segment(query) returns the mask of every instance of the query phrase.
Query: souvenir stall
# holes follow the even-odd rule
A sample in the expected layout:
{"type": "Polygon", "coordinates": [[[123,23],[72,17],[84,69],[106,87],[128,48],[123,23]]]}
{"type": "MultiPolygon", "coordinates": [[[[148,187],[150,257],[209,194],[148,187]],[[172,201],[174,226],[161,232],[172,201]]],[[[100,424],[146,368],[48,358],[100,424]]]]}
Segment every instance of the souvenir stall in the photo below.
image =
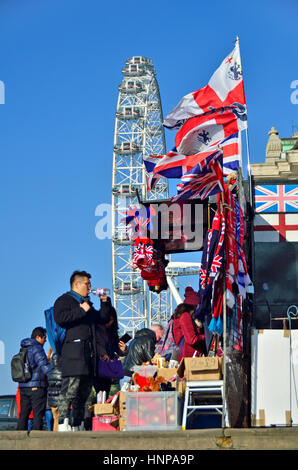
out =
{"type": "Polygon", "coordinates": [[[178,178],[177,194],[167,201],[139,201],[139,206],[129,208],[125,215],[125,224],[132,229],[131,239],[134,249],[132,262],[134,268],[139,270],[149,289],[157,293],[169,288],[166,273],[169,253],[193,252],[195,256],[202,252],[200,276],[194,289],[198,296],[198,301],[190,314],[191,319],[189,324],[203,332],[204,346],[196,353],[185,352],[186,338],[182,349],[175,343],[172,317],[169,321],[164,337],[159,348],[149,364],[140,364],[130,379],[125,381],[120,392],[107,402],[94,405],[95,430],[106,425],[110,428],[125,430],[172,430],[193,428],[193,415],[217,414],[221,427],[244,427],[249,425],[248,348],[247,334],[250,321],[251,301],[249,291],[250,281],[248,261],[251,256],[251,230],[246,201],[250,196],[250,188],[248,183],[248,198],[245,194],[242,173],[241,131],[247,130],[247,118],[238,37],[233,50],[214,73],[207,86],[185,96],[165,119],[163,124],[166,128],[177,130],[175,137],[175,148],[166,155],[142,155],[148,178],[148,191],[157,184],[160,178],[178,178]],[[168,215],[167,224],[160,224],[162,213],[160,202],[168,215]]]}
{"type": "MultiPolygon", "coordinates": [[[[150,363],[135,366],[132,378],[125,381],[120,392],[103,403],[97,403],[93,408],[94,416],[94,430],[112,429],[117,430],[168,430],[191,429],[194,415],[216,414],[222,427],[245,427],[249,424],[248,359],[247,327],[250,321],[249,302],[249,289],[251,282],[247,267],[246,252],[249,241],[248,221],[245,216],[245,200],[241,174],[239,170],[226,178],[222,185],[223,190],[205,202],[202,207],[202,217],[197,222],[203,226],[203,243],[199,250],[193,250],[194,254],[200,250],[202,254],[197,304],[194,319],[204,330],[205,344],[205,353],[199,357],[179,357],[173,336],[172,321],[168,323],[165,334],[150,363]]],[[[167,255],[178,247],[170,244],[171,239],[150,238],[153,228],[157,226],[157,206],[153,203],[143,204],[142,208],[130,210],[126,222],[133,228],[132,242],[134,247],[133,262],[135,268],[140,269],[142,278],[148,282],[148,287],[158,293],[168,288],[166,277],[167,255]]],[[[168,231],[173,233],[177,227],[174,217],[168,231]]],[[[192,204],[202,205],[203,200],[193,200],[192,204]]],[[[190,201],[184,200],[182,206],[190,201]]],[[[187,241],[184,236],[184,246],[187,241]]]]}

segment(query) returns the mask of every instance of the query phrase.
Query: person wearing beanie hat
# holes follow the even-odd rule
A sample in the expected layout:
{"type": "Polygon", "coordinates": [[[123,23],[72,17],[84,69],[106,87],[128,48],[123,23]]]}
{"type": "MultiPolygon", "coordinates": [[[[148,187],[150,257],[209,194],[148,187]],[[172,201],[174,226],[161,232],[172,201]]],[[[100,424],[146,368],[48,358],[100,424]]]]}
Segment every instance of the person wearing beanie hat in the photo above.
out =
{"type": "Polygon", "coordinates": [[[180,345],[178,359],[179,363],[183,357],[193,357],[194,353],[198,357],[206,353],[205,346],[205,336],[202,329],[198,326],[194,320],[194,316],[199,299],[198,293],[195,292],[191,286],[190,286],[185,289],[185,297],[184,302],[178,305],[173,314],[173,335],[176,346],[180,345]]]}
{"type": "Polygon", "coordinates": [[[184,297],[184,303],[188,305],[190,305],[197,306],[199,302],[199,296],[197,292],[195,292],[191,286],[187,286],[189,287],[186,287],[184,297]]]}

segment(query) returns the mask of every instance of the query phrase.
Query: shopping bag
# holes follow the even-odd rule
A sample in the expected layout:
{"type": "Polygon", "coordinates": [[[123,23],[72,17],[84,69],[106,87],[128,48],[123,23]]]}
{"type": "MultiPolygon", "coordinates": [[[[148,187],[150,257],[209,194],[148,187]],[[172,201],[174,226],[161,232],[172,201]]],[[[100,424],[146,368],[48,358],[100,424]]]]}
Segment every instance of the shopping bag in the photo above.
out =
{"type": "Polygon", "coordinates": [[[99,360],[98,365],[98,376],[101,377],[115,379],[120,379],[124,377],[124,373],[122,363],[120,360],[108,360],[110,361],[99,360]]]}

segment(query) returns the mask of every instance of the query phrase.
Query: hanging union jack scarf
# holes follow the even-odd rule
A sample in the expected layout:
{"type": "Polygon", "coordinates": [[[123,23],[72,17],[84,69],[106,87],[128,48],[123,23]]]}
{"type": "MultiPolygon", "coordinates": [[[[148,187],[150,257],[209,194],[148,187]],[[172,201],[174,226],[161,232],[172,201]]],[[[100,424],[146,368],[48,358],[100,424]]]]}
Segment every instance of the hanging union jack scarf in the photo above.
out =
{"type": "Polygon", "coordinates": [[[206,316],[208,316],[211,312],[211,303],[213,295],[213,285],[219,275],[222,266],[224,243],[226,226],[225,217],[221,210],[219,208],[213,219],[211,229],[209,229],[205,237],[201,263],[200,276],[199,303],[196,310],[196,316],[200,321],[204,322],[206,316]]]}
{"type": "Polygon", "coordinates": [[[239,42],[237,40],[234,50],[224,59],[220,66],[214,73],[206,86],[184,96],[178,104],[166,117],[164,121],[164,126],[170,129],[178,129],[189,119],[195,116],[199,116],[213,110],[222,111],[227,109],[234,113],[239,122],[239,127],[241,130],[247,128],[247,122],[246,105],[244,93],[243,79],[240,55],[239,42]]]}
{"type": "Polygon", "coordinates": [[[245,232],[245,225],[243,213],[242,209],[241,209],[239,201],[236,198],[235,202],[236,208],[236,236],[238,255],[238,273],[236,281],[238,286],[239,295],[244,299],[246,298],[247,288],[251,283],[251,281],[248,273],[246,260],[243,248],[245,232]]]}
{"type": "Polygon", "coordinates": [[[146,266],[155,265],[154,256],[153,241],[147,237],[145,238],[136,238],[134,241],[135,248],[134,249],[132,267],[141,269],[142,266],[146,266]]]}
{"type": "Polygon", "coordinates": [[[171,199],[173,202],[184,199],[190,199],[197,198],[204,199],[223,190],[223,173],[222,166],[223,154],[221,149],[217,149],[216,151],[210,154],[182,177],[182,183],[177,186],[178,194],[171,199]]]}

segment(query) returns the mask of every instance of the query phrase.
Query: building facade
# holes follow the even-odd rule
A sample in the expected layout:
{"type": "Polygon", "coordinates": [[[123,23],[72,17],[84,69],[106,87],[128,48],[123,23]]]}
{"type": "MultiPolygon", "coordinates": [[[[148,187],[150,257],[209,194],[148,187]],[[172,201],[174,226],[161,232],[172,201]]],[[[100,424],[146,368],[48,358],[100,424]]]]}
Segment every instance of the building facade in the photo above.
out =
{"type": "MultiPolygon", "coordinates": [[[[280,138],[277,130],[272,126],[266,148],[266,157],[265,162],[251,165],[254,210],[253,274],[255,290],[254,301],[254,323],[257,328],[281,328],[288,324],[289,306],[298,305],[298,132],[287,138],[280,138]]],[[[292,321],[292,327],[297,328],[298,322],[292,321]]]]}

